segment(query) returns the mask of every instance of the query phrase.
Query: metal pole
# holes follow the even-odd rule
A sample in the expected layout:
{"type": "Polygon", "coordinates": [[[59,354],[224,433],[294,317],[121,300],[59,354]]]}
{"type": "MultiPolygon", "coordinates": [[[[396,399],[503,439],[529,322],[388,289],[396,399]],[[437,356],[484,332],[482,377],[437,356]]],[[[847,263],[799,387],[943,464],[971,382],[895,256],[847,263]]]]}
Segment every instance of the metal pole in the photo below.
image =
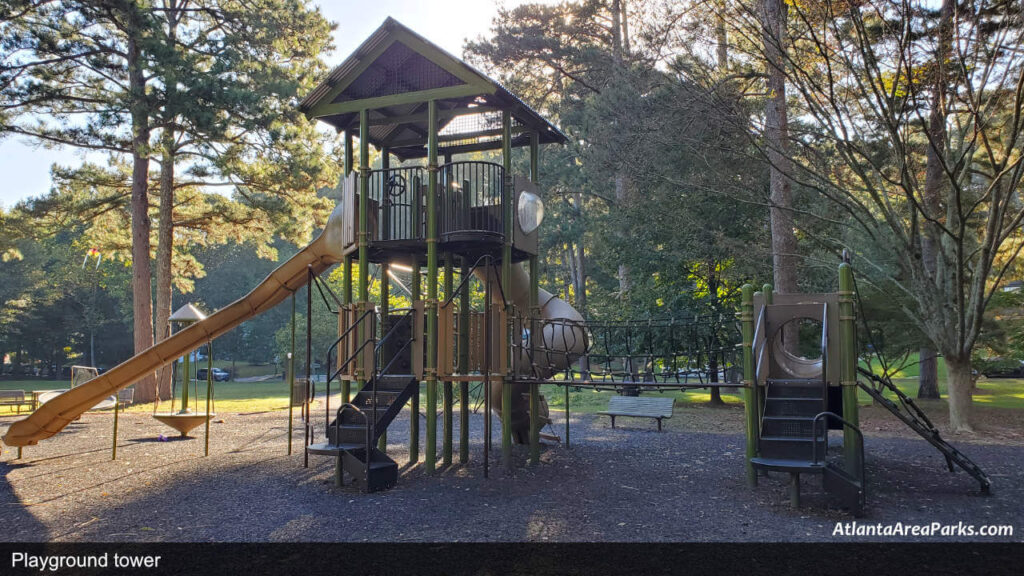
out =
{"type": "MultiPolygon", "coordinates": [[[[348,313],[348,307],[353,303],[352,261],[352,255],[345,255],[343,262],[343,301],[347,308],[344,313],[348,313]]],[[[351,381],[347,379],[343,379],[341,384],[342,404],[351,402],[351,381]]],[[[341,355],[341,349],[339,347],[338,354],[340,360],[341,355]]]]}
{"type": "Polygon", "coordinates": [[[112,456],[112,460],[116,460],[117,454],[118,423],[119,421],[119,410],[120,400],[115,393],[114,421],[113,426],[113,437],[112,456]]]}
{"type": "MultiPolygon", "coordinates": [[[[443,397],[442,401],[443,419],[442,461],[444,466],[452,465],[453,441],[453,381],[444,381],[443,386],[443,397]]],[[[445,254],[444,275],[444,297],[447,301],[453,290],[453,278],[454,272],[451,252],[445,254]]],[[[445,338],[449,346],[451,345],[451,334],[438,335],[445,338]]],[[[445,370],[450,370],[452,366],[445,366],[445,370]]]]}
{"type": "MultiPolygon", "coordinates": [[[[184,360],[184,382],[182,388],[182,404],[180,414],[185,414],[190,412],[188,405],[189,401],[189,386],[191,383],[192,377],[190,361],[193,350],[186,351],[186,354],[184,360]]],[[[187,434],[182,433],[182,437],[187,434]]]]}
{"type": "MultiPolygon", "coordinates": [[[[463,289],[460,295],[459,311],[459,338],[458,347],[459,351],[458,366],[460,375],[464,376],[469,372],[470,288],[471,282],[466,280],[470,273],[467,259],[464,255],[461,260],[460,280],[463,284],[463,289]]],[[[462,465],[469,461],[469,402],[469,381],[460,381],[459,386],[460,416],[460,431],[459,460],[462,465]]]]}
{"type": "Polygon", "coordinates": [[[291,301],[291,319],[290,323],[291,333],[291,338],[290,351],[288,355],[288,375],[287,379],[288,389],[288,439],[287,454],[291,455],[292,451],[294,393],[295,375],[294,371],[295,349],[295,328],[296,306],[295,292],[292,292],[291,301]]]}
{"type": "Polygon", "coordinates": [[[434,472],[436,464],[437,417],[437,283],[438,279],[437,258],[437,174],[438,170],[437,117],[437,100],[430,100],[428,104],[428,139],[427,143],[428,159],[428,193],[426,202],[427,222],[427,299],[425,308],[427,332],[427,354],[425,366],[427,393],[426,403],[427,429],[425,465],[427,473],[434,472]]]}
{"type": "MultiPolygon", "coordinates": [[[[369,157],[369,129],[368,110],[364,109],[359,111],[359,211],[358,215],[359,221],[358,254],[359,263],[358,280],[358,315],[362,314],[368,306],[369,259],[368,254],[369,232],[368,228],[369,216],[369,178],[370,174],[369,157]]],[[[360,354],[357,360],[357,379],[360,391],[366,383],[366,370],[374,367],[364,366],[362,360],[364,355],[360,354]]],[[[361,345],[373,336],[365,330],[362,321],[357,328],[358,336],[358,341],[361,345]]]]}
{"type": "MultiPolygon", "coordinates": [[[[511,292],[510,280],[512,268],[512,232],[514,219],[512,210],[511,163],[511,113],[506,109],[502,115],[502,148],[504,176],[502,199],[504,219],[504,243],[502,261],[502,288],[504,293],[506,318],[511,321],[512,315],[511,303],[508,299],[511,292]]],[[[502,384],[502,452],[504,466],[509,469],[513,469],[512,450],[511,410],[512,398],[512,375],[509,367],[513,361],[512,354],[508,354],[508,364],[502,368],[505,374],[502,384]]],[[[513,337],[510,326],[502,326],[508,334],[507,342],[511,343],[513,337]]]]}
{"type": "MultiPolygon", "coordinates": [[[[418,462],[420,453],[419,446],[420,420],[419,422],[420,399],[420,382],[416,382],[416,390],[410,400],[410,440],[409,453],[411,462],[418,462]]],[[[417,260],[413,260],[412,267],[411,298],[414,303],[421,300],[421,286],[420,267],[417,260]]],[[[422,330],[422,328],[414,325],[414,329],[418,330],[422,330]]]]}
{"type": "Polygon", "coordinates": [[[208,349],[207,386],[206,409],[204,448],[204,456],[208,458],[209,454],[210,421],[211,417],[210,411],[211,405],[213,371],[213,363],[212,340],[208,342],[208,349]]]}
{"type": "Polygon", "coordinates": [[[757,449],[756,382],[755,382],[753,350],[754,330],[753,285],[746,284],[741,287],[741,301],[740,318],[742,325],[743,366],[744,381],[743,382],[745,407],[746,439],[746,471],[748,484],[753,487],[757,485],[757,476],[751,460],[756,457],[757,449]]]}
{"type": "MultiPolygon", "coordinates": [[[[381,302],[380,306],[381,322],[381,335],[386,334],[389,328],[390,281],[387,272],[388,266],[385,261],[380,275],[381,279],[381,302]]],[[[386,452],[387,446],[387,430],[385,429],[378,439],[378,449],[382,452],[386,452]]],[[[384,359],[385,364],[389,359],[384,359]]],[[[386,149],[383,153],[387,154],[386,149]]]]}
{"type": "MultiPolygon", "coordinates": [[[[839,266],[839,300],[840,360],[843,418],[855,426],[859,426],[859,420],[857,396],[856,363],[857,365],[853,273],[851,265],[845,262],[839,266]]],[[[844,459],[848,470],[857,470],[860,465],[860,456],[857,451],[857,443],[856,430],[844,425],[844,459]]]]}
{"type": "Polygon", "coordinates": [[[304,412],[306,416],[304,426],[304,467],[308,467],[309,454],[308,447],[311,442],[311,432],[312,420],[310,411],[312,403],[311,393],[313,389],[311,379],[311,326],[312,290],[313,273],[312,266],[308,266],[307,270],[306,299],[307,308],[306,321],[306,356],[305,361],[306,387],[304,412]]]}
{"type": "Polygon", "coordinates": [[[565,415],[565,445],[566,449],[570,449],[570,421],[569,386],[564,384],[564,393],[565,415]]]}
{"type": "MultiPolygon", "coordinates": [[[[530,287],[530,338],[531,358],[536,364],[538,356],[537,340],[544,335],[538,331],[539,307],[539,276],[538,255],[531,255],[529,261],[530,287]]],[[[530,464],[534,465],[539,464],[539,433],[540,429],[539,408],[540,404],[538,383],[532,383],[529,390],[530,430],[530,464]]],[[[539,181],[539,134],[535,132],[530,132],[530,179],[536,185],[539,181]]]]}
{"type": "MultiPolygon", "coordinates": [[[[539,313],[538,302],[539,296],[538,261],[537,255],[531,255],[529,261],[530,283],[530,335],[529,344],[531,351],[530,358],[536,363],[538,350],[537,345],[537,339],[543,336],[537,331],[538,325],[537,321],[539,313]]],[[[534,465],[539,464],[540,459],[539,436],[540,427],[539,408],[540,404],[539,395],[539,386],[538,382],[531,382],[529,390],[530,429],[529,433],[530,449],[529,464],[534,465]]]]}
{"type": "Polygon", "coordinates": [[[492,348],[491,344],[492,336],[491,309],[492,305],[491,298],[491,287],[493,272],[493,259],[488,256],[486,260],[485,305],[483,333],[484,331],[484,353],[483,357],[484,387],[484,403],[485,407],[484,418],[484,477],[488,479],[491,442],[491,360],[492,348]]]}

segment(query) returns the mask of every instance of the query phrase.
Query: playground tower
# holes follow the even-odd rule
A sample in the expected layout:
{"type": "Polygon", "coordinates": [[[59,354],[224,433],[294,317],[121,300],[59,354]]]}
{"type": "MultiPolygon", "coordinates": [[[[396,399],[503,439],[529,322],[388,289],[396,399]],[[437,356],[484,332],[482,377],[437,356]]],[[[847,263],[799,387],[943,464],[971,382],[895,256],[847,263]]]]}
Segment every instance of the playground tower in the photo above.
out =
{"type": "MultiPolygon", "coordinates": [[[[442,463],[451,464],[455,384],[461,406],[460,462],[468,459],[469,382],[484,382],[488,404],[501,418],[501,448],[505,466],[511,466],[513,441],[531,444],[531,460],[539,459],[538,433],[546,415],[536,384],[515,383],[513,373],[517,364],[535,369],[510,354],[512,338],[528,340],[538,319],[583,320],[568,304],[539,289],[537,281],[538,228],[544,212],[537,185],[539,145],[566,142],[566,137],[552,124],[495,81],[390,18],[300,103],[305,114],[344,132],[346,166],[339,207],[345,289],[337,301],[339,338],[326,354],[330,370],[326,384],[326,442],[306,443],[308,453],[337,457],[339,482],[345,470],[371,490],[383,489],[397,481],[397,464],[385,455],[387,428],[408,401],[412,404],[410,451],[413,462],[419,460],[420,381],[425,382],[426,416],[425,468],[432,472],[437,465],[438,403],[440,385],[443,424],[442,463]],[[406,310],[389,310],[392,269],[411,271],[411,307],[406,310]],[[469,278],[475,275],[485,284],[487,296],[483,312],[470,310],[469,278]],[[512,174],[513,148],[528,148],[529,175],[512,174]],[[378,265],[382,284],[380,303],[369,300],[371,265],[378,265]],[[456,155],[501,150],[501,162],[454,159],[456,155]],[[329,407],[331,385],[341,386],[341,406],[329,407]],[[376,167],[370,166],[371,145],[379,152],[376,167]],[[459,269],[460,285],[454,288],[455,269],[459,269]],[[353,149],[353,137],[358,137],[358,152],[353,149]],[[443,298],[437,289],[444,282],[443,298]]],[[[485,409],[485,450],[489,450],[490,409],[485,409]]],[[[306,437],[314,435],[306,408],[306,437]]],[[[308,399],[318,392],[307,379],[308,399]]]]}

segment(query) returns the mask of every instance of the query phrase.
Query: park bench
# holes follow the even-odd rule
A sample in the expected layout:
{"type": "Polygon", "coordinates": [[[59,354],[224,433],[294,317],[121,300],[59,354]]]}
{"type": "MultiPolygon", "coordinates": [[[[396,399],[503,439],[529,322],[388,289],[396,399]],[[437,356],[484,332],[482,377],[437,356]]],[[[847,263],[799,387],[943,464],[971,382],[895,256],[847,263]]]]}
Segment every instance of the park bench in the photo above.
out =
{"type": "Polygon", "coordinates": [[[668,398],[614,396],[610,398],[608,407],[606,411],[598,412],[599,415],[608,415],[611,419],[611,426],[615,428],[615,418],[619,416],[652,418],[657,420],[659,432],[662,428],[662,419],[669,418],[673,415],[674,398],[668,398]]]}
{"type": "Polygon", "coordinates": [[[18,414],[23,405],[27,406],[29,404],[26,400],[24,391],[18,390],[0,390],[0,406],[11,406],[16,408],[18,414]]]}

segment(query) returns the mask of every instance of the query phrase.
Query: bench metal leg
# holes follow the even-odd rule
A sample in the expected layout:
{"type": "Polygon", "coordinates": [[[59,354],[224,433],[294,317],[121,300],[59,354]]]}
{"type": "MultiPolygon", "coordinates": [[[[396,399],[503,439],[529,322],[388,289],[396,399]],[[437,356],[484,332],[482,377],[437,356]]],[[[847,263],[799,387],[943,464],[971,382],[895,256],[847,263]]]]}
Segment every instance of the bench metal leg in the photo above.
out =
{"type": "Polygon", "coordinates": [[[610,415],[611,421],[611,427],[614,428],[615,428],[615,417],[613,414],[611,417],[610,415]]]}
{"type": "Polygon", "coordinates": [[[662,419],[660,418],[657,419],[658,431],[661,432],[662,430],[662,419]]]}
{"type": "Polygon", "coordinates": [[[790,502],[792,508],[800,508],[800,473],[791,473],[790,494],[790,502]]]}

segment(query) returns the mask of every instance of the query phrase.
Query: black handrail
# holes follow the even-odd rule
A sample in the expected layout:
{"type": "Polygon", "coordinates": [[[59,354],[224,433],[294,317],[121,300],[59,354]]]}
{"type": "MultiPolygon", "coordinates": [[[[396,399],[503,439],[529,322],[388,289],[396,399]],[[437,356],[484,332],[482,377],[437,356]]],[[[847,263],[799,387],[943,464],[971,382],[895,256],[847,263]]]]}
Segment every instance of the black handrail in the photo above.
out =
{"type": "Polygon", "coordinates": [[[847,470],[847,472],[852,474],[860,483],[862,491],[865,485],[864,460],[864,441],[862,432],[859,428],[843,418],[832,412],[825,411],[816,415],[812,422],[812,462],[816,464],[820,463],[818,449],[820,443],[825,445],[825,455],[827,455],[828,445],[828,432],[827,419],[830,418],[839,422],[845,427],[852,429],[855,433],[857,438],[857,462],[855,462],[855,470],[847,470]],[[818,425],[819,421],[826,421],[824,433],[820,441],[818,434],[818,425]]]}

